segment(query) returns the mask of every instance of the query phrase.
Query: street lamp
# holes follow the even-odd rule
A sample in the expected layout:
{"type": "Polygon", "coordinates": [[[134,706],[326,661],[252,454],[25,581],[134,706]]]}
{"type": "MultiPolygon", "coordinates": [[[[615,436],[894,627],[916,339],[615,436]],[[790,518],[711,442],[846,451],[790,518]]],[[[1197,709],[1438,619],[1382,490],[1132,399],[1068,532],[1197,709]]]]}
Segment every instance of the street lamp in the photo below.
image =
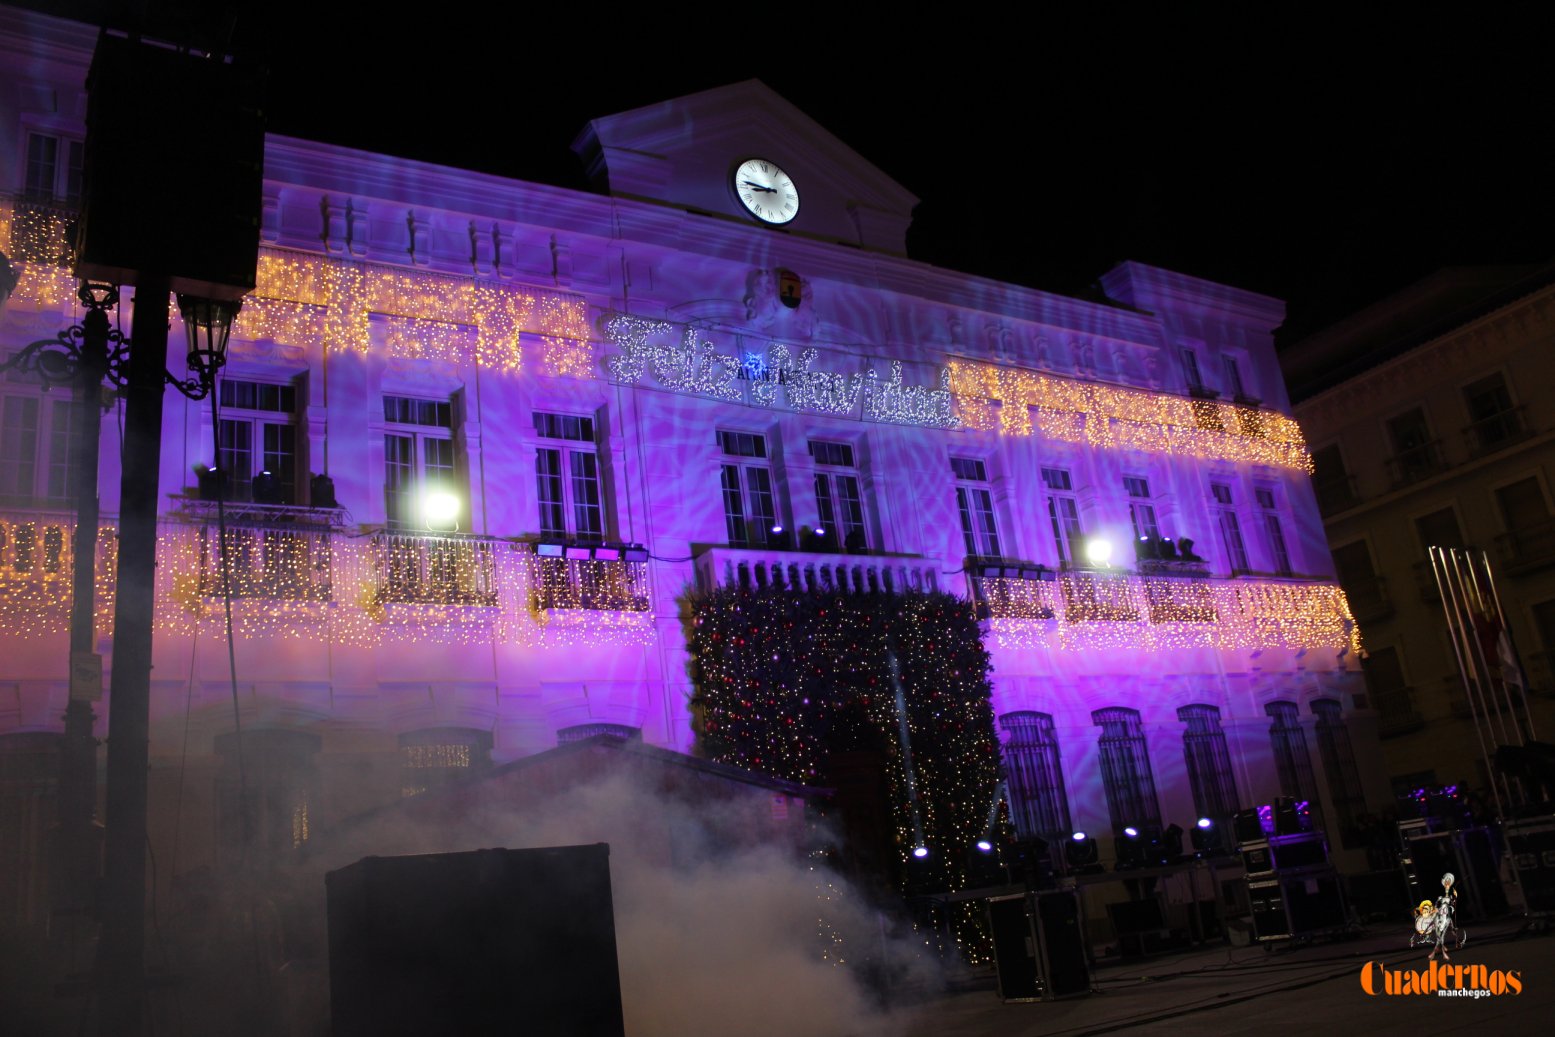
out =
{"type": "Polygon", "coordinates": [[[213,387],[217,372],[224,366],[232,324],[241,307],[241,299],[216,299],[180,293],[177,298],[189,348],[187,361],[191,376],[181,383],[169,377],[169,381],[192,399],[201,399],[213,387]]]}

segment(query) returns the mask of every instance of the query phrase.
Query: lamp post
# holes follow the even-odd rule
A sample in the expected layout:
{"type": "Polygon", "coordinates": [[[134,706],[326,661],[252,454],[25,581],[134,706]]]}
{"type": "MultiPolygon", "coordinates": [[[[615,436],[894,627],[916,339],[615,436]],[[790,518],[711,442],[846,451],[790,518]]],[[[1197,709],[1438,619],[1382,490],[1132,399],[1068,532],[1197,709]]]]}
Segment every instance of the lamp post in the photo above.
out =
{"type": "Polygon", "coordinates": [[[179,380],[165,370],[169,285],[166,276],[144,275],[137,287],[133,343],[127,371],[118,586],[114,627],[115,658],[112,671],[107,762],[107,797],[101,941],[99,947],[100,1009],[105,1032],[133,1035],[143,1032],[149,702],[154,595],[157,508],[164,385],[171,385],[191,399],[202,399],[212,391],[216,374],[223,365],[231,323],[241,302],[179,296],[189,338],[188,375],[179,380]]]}
{"type": "MultiPolygon", "coordinates": [[[[69,692],[65,711],[55,835],[56,868],[52,871],[51,907],[55,914],[76,918],[88,908],[97,876],[95,859],[96,747],[92,703],[101,697],[101,657],[94,651],[95,565],[99,523],[98,478],[101,414],[100,391],[105,377],[116,387],[123,386],[127,344],[109,322],[108,313],[119,301],[116,287],[84,281],[76,294],[87,311],[81,323],[58,333],[55,338],[30,342],[0,367],[38,374],[46,386],[68,384],[73,386],[75,409],[68,477],[76,524],[72,547],[72,596],[69,644],[69,692]]],[[[6,278],[0,275],[0,289],[6,289],[6,278]]]]}

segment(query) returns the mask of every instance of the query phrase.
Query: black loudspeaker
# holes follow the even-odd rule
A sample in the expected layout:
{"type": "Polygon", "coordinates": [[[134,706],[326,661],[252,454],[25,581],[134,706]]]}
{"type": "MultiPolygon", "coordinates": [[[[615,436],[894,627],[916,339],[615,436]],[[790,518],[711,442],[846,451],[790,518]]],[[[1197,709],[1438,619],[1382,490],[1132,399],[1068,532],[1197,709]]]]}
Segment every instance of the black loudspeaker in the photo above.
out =
{"type": "Polygon", "coordinates": [[[1292,934],[1296,936],[1342,928],[1347,924],[1347,912],[1339,876],[1331,868],[1300,876],[1281,876],[1280,885],[1292,934]]]}
{"type": "Polygon", "coordinates": [[[1536,913],[1555,912],[1555,818],[1543,817],[1535,819],[1508,822],[1505,829],[1508,851],[1529,912],[1536,913]]]}
{"type": "Polygon", "coordinates": [[[1292,933],[1278,879],[1271,878],[1260,881],[1249,881],[1247,885],[1254,939],[1260,941],[1288,939],[1292,933]]]}
{"type": "Polygon", "coordinates": [[[78,276],[133,283],[150,274],[168,275],[173,291],[229,299],[255,286],[264,146],[263,70],[242,62],[229,63],[106,33],[99,37],[88,79],[83,215],[80,225],[78,276]]]}
{"type": "Polygon", "coordinates": [[[1047,1000],[1084,995],[1090,993],[1090,973],[1076,895],[1066,890],[991,898],[987,903],[998,974],[1000,996],[1004,1001],[1047,1000]]]}
{"type": "Polygon", "coordinates": [[[564,1037],[624,1037],[607,845],[367,858],[326,875],[333,1037],[517,1032],[564,1037]]]}
{"type": "Polygon", "coordinates": [[[1258,842],[1264,840],[1266,836],[1262,826],[1257,808],[1252,808],[1238,811],[1234,817],[1233,824],[1234,837],[1238,843],[1245,843],[1258,842]]]}

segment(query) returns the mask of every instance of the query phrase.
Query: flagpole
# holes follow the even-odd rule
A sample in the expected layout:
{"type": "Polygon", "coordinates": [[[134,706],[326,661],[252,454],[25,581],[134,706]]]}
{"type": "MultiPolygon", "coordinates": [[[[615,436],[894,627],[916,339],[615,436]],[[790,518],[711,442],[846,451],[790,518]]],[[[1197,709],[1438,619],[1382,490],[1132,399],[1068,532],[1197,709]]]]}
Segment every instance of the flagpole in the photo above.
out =
{"type": "Polygon", "coordinates": [[[1451,640],[1473,719],[1477,738],[1489,778],[1498,816],[1505,816],[1500,786],[1487,746],[1485,728],[1488,724],[1488,718],[1482,716],[1484,710],[1476,700],[1476,689],[1470,675],[1474,668],[1472,656],[1465,657],[1465,645],[1461,630],[1462,618],[1458,611],[1458,598],[1448,566],[1447,549],[1429,546],[1428,551],[1451,640]]]}
{"type": "Polygon", "coordinates": [[[1522,663],[1519,651],[1517,650],[1510,625],[1506,621],[1487,555],[1485,566],[1485,577],[1500,623],[1502,635],[1505,639],[1509,659],[1503,661],[1503,674],[1508,662],[1519,678],[1517,682],[1528,732],[1528,740],[1537,740],[1537,735],[1534,726],[1534,715],[1527,698],[1527,672],[1522,663]]]}

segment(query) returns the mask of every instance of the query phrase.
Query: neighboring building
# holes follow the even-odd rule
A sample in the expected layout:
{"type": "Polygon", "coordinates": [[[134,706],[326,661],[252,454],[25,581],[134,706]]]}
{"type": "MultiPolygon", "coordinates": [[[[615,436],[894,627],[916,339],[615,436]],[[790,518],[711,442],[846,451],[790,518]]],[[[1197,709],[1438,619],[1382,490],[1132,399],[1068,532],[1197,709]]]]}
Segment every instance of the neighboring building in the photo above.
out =
{"type": "Polygon", "coordinates": [[[1365,635],[1368,704],[1378,712],[1386,763],[1396,788],[1405,790],[1435,783],[1487,784],[1482,751],[1426,548],[1474,547],[1488,551],[1504,613],[1525,672],[1535,733],[1547,739],[1555,720],[1550,652],[1555,646],[1555,521],[1550,486],[1555,474],[1555,402],[1546,390],[1555,380],[1555,267],[1446,269],[1282,351],[1281,362],[1315,461],[1314,483],[1339,579],[1365,635]]]}
{"type": "MultiPolygon", "coordinates": [[[[1283,793],[1312,800],[1336,837],[1385,804],[1373,713],[1363,706],[1353,621],[1335,582],[1309,480],[1309,453],[1288,408],[1271,341],[1284,305],[1266,297],[1131,262],[1102,276],[1109,302],[1082,301],[930,267],[904,256],[915,197],[754,80],[593,121],[575,143],[599,191],[585,194],[284,137],[267,142],[258,284],[236,326],[214,426],[209,405],[166,400],[151,752],[152,835],[163,879],[226,860],[239,832],[233,697],[242,711],[247,775],[263,842],[284,851],[343,818],[465,772],[610,730],[685,753],[696,738],[684,626],[695,588],[796,576],[813,587],[945,589],[983,610],[1015,820],[1024,833],[1051,837],[1217,817],[1283,793]],[[210,465],[225,473],[235,554],[236,687],[229,675],[216,556],[210,465]]],[[[0,917],[38,921],[35,894],[65,692],[69,504],[61,492],[65,399],[18,379],[4,381],[0,472],[0,854],[0,917]]],[[[0,244],[21,277],[0,321],[4,353],[74,320],[73,284],[60,266],[93,32],[39,16],[0,9],[0,63],[12,103],[0,107],[0,181],[19,192],[0,209],[0,244]]],[[[106,525],[117,508],[119,425],[103,423],[101,484],[106,525]]]]}

